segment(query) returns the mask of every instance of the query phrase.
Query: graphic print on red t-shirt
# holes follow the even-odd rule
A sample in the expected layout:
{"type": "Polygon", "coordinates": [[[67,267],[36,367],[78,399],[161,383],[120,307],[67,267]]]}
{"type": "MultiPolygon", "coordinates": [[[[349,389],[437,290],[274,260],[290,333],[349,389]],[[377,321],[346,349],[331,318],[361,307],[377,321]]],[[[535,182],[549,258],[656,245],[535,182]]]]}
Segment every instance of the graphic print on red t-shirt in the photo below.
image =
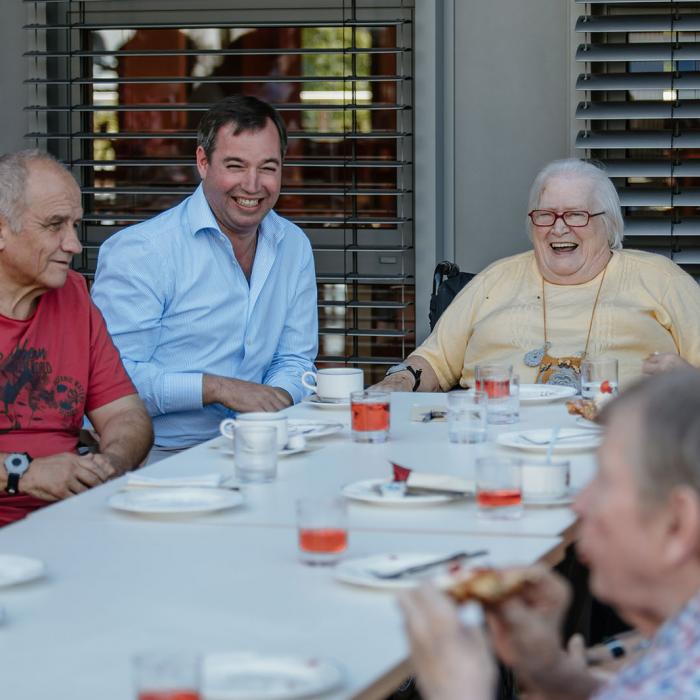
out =
{"type": "Polygon", "coordinates": [[[21,345],[16,345],[6,357],[0,350],[0,385],[2,389],[2,407],[0,423],[0,434],[15,430],[23,431],[46,428],[50,426],[71,430],[80,427],[85,401],[85,386],[78,378],[63,374],[56,376],[46,347],[31,347],[28,339],[24,338],[21,345]]]}
{"type": "Polygon", "coordinates": [[[90,300],[84,280],[77,273],[71,272],[63,288],[50,290],[40,297],[35,313],[27,320],[18,320],[0,316],[0,451],[28,451],[34,458],[75,450],[84,414],[88,411],[135,392],[106,329],[102,316],[90,300]]]}
{"type": "MultiPolygon", "coordinates": [[[[84,280],[76,273],[70,272],[65,287],[49,291],[40,297],[35,313],[29,319],[19,320],[0,316],[0,452],[27,452],[34,458],[75,451],[85,413],[136,392],[125,371],[99,311],[90,300],[84,280]]],[[[2,493],[0,497],[0,524],[11,522],[42,503],[26,495],[11,496],[2,493]]]]}

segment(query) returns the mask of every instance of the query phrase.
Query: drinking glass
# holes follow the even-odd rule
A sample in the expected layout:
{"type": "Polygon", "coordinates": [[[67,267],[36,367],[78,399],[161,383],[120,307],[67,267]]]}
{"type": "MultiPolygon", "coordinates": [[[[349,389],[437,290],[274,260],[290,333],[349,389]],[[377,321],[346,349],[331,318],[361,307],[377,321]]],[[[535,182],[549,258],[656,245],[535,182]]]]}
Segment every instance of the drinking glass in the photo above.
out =
{"type": "Polygon", "coordinates": [[[137,654],[132,658],[132,665],[134,682],[137,700],[200,700],[201,664],[201,658],[196,654],[188,652],[164,652],[160,651],[137,654]]]}
{"type": "Polygon", "coordinates": [[[581,363],[581,389],[582,397],[588,399],[593,399],[601,395],[607,395],[611,398],[618,394],[618,360],[614,358],[604,357],[587,359],[581,363]]]}
{"type": "Polygon", "coordinates": [[[277,458],[278,452],[277,431],[276,427],[259,425],[252,423],[240,423],[235,426],[234,433],[234,465],[236,477],[243,482],[266,482],[273,481],[277,474],[277,458]]]}
{"type": "Polygon", "coordinates": [[[347,506],[344,498],[304,498],[297,500],[297,510],[298,542],[301,561],[308,564],[317,565],[327,565],[336,563],[347,547],[347,506]]]}
{"type": "Polygon", "coordinates": [[[484,364],[475,366],[475,386],[476,390],[485,392],[488,397],[487,419],[489,424],[508,424],[517,422],[519,418],[519,377],[513,374],[513,365],[484,364]]]}
{"type": "Polygon", "coordinates": [[[386,441],[388,437],[390,421],[390,392],[367,390],[351,393],[352,436],[354,441],[361,442],[381,443],[386,441]]]}
{"type": "Polygon", "coordinates": [[[488,398],[485,392],[472,390],[466,391],[448,391],[447,398],[448,437],[450,442],[457,443],[479,443],[486,441],[487,425],[487,404],[488,398]]]}
{"type": "Polygon", "coordinates": [[[522,497],[522,469],[520,461],[493,455],[476,459],[476,493],[479,515],[483,517],[513,519],[521,517],[523,512],[522,497]]]}

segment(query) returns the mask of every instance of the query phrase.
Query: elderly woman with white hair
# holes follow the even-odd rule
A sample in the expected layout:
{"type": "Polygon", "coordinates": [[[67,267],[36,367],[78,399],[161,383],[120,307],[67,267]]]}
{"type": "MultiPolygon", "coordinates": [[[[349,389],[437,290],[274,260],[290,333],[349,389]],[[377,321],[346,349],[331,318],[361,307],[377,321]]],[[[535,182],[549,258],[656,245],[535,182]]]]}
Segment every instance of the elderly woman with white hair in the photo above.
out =
{"type": "Polygon", "coordinates": [[[587,356],[609,355],[618,358],[621,386],[645,372],[687,363],[700,366],[700,286],[668,258],[647,252],[622,250],[623,224],[618,195],[610,179],[598,167],[575,158],[551,162],[537,176],[531,188],[528,218],[533,250],[497,261],[478,274],[460,293],[442,315],[432,334],[402,363],[390,369],[380,388],[401,391],[446,391],[458,384],[472,385],[474,366],[481,363],[511,363],[523,382],[578,386],[581,361],[587,356]]]}

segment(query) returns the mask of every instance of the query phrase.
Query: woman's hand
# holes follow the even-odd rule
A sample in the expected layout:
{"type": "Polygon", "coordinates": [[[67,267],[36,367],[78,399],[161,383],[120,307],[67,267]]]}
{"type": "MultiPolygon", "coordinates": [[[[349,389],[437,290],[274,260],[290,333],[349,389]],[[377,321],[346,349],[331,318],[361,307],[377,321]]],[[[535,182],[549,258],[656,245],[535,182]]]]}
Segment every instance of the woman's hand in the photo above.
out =
{"type": "Polygon", "coordinates": [[[488,700],[494,696],[496,678],[496,667],[483,633],[479,628],[466,628],[460,621],[456,606],[449,598],[432,586],[426,586],[400,595],[399,602],[403,612],[411,648],[411,656],[421,694],[426,700],[488,700]]]}

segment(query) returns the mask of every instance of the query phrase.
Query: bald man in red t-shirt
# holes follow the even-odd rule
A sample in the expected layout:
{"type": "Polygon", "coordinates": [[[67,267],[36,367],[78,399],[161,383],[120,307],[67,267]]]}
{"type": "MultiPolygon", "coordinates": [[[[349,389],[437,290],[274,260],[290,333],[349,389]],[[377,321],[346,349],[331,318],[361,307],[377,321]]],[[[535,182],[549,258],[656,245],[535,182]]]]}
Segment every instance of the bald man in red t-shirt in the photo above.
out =
{"type": "Polygon", "coordinates": [[[73,256],[82,250],[75,229],[81,218],[80,190],[72,176],[53,158],[36,150],[0,157],[0,525],[7,524],[52,501],[75,495],[134,468],[145,458],[152,444],[151,420],[124,369],[98,309],[91,303],[84,279],[68,269],[73,256]],[[84,415],[88,416],[99,437],[99,452],[82,456],[76,451],[84,415]]]}

